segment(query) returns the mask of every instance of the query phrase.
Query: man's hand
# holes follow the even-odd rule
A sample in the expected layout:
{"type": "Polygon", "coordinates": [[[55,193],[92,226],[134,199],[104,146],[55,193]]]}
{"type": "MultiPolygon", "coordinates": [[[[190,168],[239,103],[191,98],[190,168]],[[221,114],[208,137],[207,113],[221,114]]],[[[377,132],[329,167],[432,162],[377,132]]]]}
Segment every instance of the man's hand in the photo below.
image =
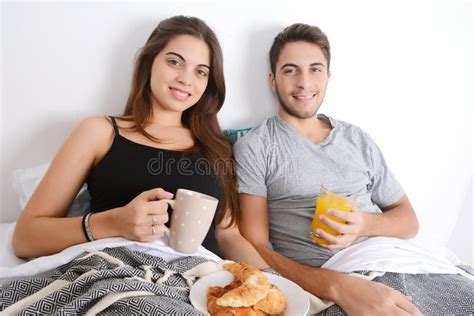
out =
{"type": "Polygon", "coordinates": [[[418,308],[412,302],[412,297],[404,295],[400,292],[377,282],[364,280],[360,278],[348,276],[343,276],[346,278],[343,283],[339,282],[340,290],[336,290],[337,296],[334,301],[349,315],[422,315],[418,308]]]}
{"type": "Polygon", "coordinates": [[[368,213],[362,211],[355,205],[352,212],[347,212],[328,209],[328,214],[339,218],[347,222],[344,224],[338,223],[325,216],[319,218],[322,222],[335,230],[341,235],[334,236],[320,230],[311,232],[318,237],[327,240],[329,245],[318,243],[321,247],[333,249],[347,247],[351,245],[356,238],[363,236],[371,237],[374,236],[384,236],[405,239],[413,238],[416,234],[418,230],[418,222],[414,210],[405,194],[401,199],[386,207],[382,208],[382,213],[368,213]]]}
{"type": "Polygon", "coordinates": [[[344,220],[347,223],[339,223],[330,219],[329,217],[322,215],[318,216],[320,221],[336,231],[340,235],[335,236],[320,229],[313,231],[313,234],[318,237],[328,241],[329,245],[318,243],[318,245],[325,248],[334,249],[345,248],[351,245],[356,238],[363,236],[363,232],[365,225],[365,213],[356,206],[354,206],[352,212],[343,211],[332,209],[327,210],[327,214],[344,220]]]}

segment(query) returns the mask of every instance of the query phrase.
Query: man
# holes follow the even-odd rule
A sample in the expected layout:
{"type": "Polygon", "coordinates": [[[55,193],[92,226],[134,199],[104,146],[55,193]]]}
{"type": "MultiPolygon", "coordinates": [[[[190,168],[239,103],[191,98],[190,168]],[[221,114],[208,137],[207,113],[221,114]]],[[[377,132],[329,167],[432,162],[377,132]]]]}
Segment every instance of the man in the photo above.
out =
{"type": "Polygon", "coordinates": [[[402,188],[388,168],[379,149],[371,138],[358,127],[322,115],[316,114],[323,101],[330,75],[330,46],[326,36],[318,27],[302,24],[295,24],[288,27],[276,37],[270,51],[271,71],[269,75],[270,85],[280,101],[278,115],[267,120],[238,141],[234,147],[239,181],[239,196],[242,212],[239,227],[243,236],[251,242],[263,259],[269,266],[317,296],[333,301],[349,315],[416,315],[421,314],[410,297],[382,284],[319,268],[325,262],[339,250],[370,236],[388,236],[406,239],[415,236],[418,230],[417,218],[402,188]],[[334,236],[319,230],[311,233],[327,241],[329,245],[313,243],[309,231],[321,185],[340,194],[357,196],[357,204],[351,213],[333,210],[328,213],[347,221],[343,225],[322,216],[321,221],[341,234],[334,236]],[[268,247],[269,239],[273,246],[273,250],[268,247]]]}

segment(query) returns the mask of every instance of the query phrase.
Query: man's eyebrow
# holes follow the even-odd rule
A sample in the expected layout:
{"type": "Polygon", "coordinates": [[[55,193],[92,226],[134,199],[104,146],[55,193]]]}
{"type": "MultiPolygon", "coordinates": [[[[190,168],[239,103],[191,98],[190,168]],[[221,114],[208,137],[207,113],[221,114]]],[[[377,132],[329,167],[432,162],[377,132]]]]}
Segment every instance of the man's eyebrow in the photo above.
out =
{"type": "MultiPolygon", "coordinates": [[[[169,52],[165,54],[168,55],[172,55],[176,56],[182,60],[184,62],[186,62],[185,58],[181,55],[175,52],[169,52]]],[[[206,64],[200,64],[197,66],[201,67],[205,67],[209,69],[210,69],[210,66],[206,64]]]]}
{"type": "Polygon", "coordinates": [[[295,64],[291,63],[287,63],[283,65],[282,65],[280,69],[282,69],[286,67],[292,67],[296,68],[299,67],[295,64]]]}
{"type": "Polygon", "coordinates": [[[327,66],[323,63],[319,62],[314,62],[316,63],[313,63],[309,66],[321,66],[325,67],[327,66]]]}
{"type": "MultiPolygon", "coordinates": [[[[291,63],[287,63],[283,65],[282,65],[280,69],[282,69],[286,67],[292,67],[297,68],[299,67],[295,64],[291,63]]],[[[325,67],[327,66],[323,63],[319,62],[315,62],[309,65],[312,67],[313,66],[321,66],[325,67]]]]}

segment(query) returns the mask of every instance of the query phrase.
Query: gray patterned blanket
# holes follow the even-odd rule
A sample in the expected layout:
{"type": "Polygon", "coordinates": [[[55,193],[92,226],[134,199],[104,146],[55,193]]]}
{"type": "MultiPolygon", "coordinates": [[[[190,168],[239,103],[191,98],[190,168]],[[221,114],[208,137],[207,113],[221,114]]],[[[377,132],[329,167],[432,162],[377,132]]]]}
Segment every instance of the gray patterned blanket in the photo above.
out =
{"type": "MultiPolygon", "coordinates": [[[[185,272],[209,260],[202,257],[183,257],[170,261],[138,251],[132,251],[125,247],[116,247],[80,255],[70,262],[57,268],[47,277],[39,277],[10,281],[0,286],[0,314],[31,315],[67,315],[86,314],[115,315],[119,314],[134,315],[203,315],[189,303],[189,290],[193,280],[185,272]]],[[[474,282],[465,277],[453,274],[414,274],[387,273],[373,280],[387,285],[413,297],[414,302],[425,315],[474,315],[474,282]]],[[[317,315],[344,315],[343,310],[336,304],[317,315]]],[[[360,271],[362,275],[368,271],[360,271]]],[[[466,270],[472,274],[472,270],[466,270]]]]}
{"type": "Polygon", "coordinates": [[[83,255],[56,269],[50,277],[44,278],[34,278],[11,281],[0,286],[0,311],[6,314],[29,315],[34,314],[63,315],[88,314],[115,315],[119,314],[136,315],[203,315],[189,303],[189,281],[184,277],[183,273],[208,260],[201,257],[183,257],[167,262],[158,257],[130,250],[124,247],[107,248],[102,251],[83,255]]]}
{"type": "MultiPolygon", "coordinates": [[[[474,282],[464,276],[453,274],[407,274],[386,272],[383,276],[377,277],[372,281],[381,283],[398,290],[404,294],[409,295],[413,297],[413,302],[419,309],[423,315],[457,315],[461,316],[470,315],[474,315],[474,282]]],[[[346,315],[338,305],[334,305],[317,314],[319,316],[335,316],[346,315]]],[[[460,268],[473,275],[473,269],[469,266],[457,266],[460,268]]],[[[360,271],[357,273],[367,274],[367,271],[360,271]]]]}

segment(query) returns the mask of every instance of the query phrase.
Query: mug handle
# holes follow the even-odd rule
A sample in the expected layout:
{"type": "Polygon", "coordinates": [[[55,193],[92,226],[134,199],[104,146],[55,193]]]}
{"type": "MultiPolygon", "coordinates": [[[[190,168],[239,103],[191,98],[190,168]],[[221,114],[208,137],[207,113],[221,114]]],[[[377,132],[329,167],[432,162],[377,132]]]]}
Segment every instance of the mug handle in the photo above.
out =
{"type": "Polygon", "coordinates": [[[174,209],[176,205],[176,200],[166,199],[162,199],[159,201],[162,201],[167,203],[172,207],[170,208],[174,209]]]}
{"type": "MultiPolygon", "coordinates": [[[[176,200],[166,199],[162,199],[159,201],[162,201],[167,203],[172,207],[170,208],[174,209],[176,204],[176,200]]],[[[163,224],[164,230],[164,232],[167,237],[168,238],[169,238],[170,232],[168,227],[164,225],[163,224]]]]}

